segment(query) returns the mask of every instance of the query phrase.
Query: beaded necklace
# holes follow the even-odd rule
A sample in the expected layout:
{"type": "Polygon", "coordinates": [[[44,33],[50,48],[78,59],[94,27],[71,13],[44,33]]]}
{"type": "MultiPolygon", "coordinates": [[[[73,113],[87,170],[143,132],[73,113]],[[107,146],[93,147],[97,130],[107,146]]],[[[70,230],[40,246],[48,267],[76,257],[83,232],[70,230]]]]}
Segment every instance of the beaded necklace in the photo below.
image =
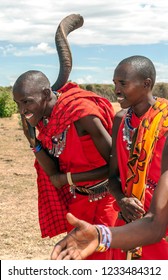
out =
{"type": "Polygon", "coordinates": [[[63,151],[65,147],[66,143],[66,138],[69,127],[69,125],[63,132],[57,135],[53,136],[52,137],[52,150],[49,150],[49,153],[55,157],[59,157],[63,151]]]}
{"type": "MultiPolygon", "coordinates": [[[[52,143],[52,149],[49,150],[49,153],[55,157],[59,157],[63,151],[65,147],[66,143],[66,138],[67,132],[69,128],[69,125],[62,133],[55,135],[53,135],[51,139],[52,143]]],[[[43,117],[43,122],[44,126],[47,126],[49,122],[49,118],[45,117],[43,117]]],[[[60,95],[60,93],[55,91],[52,92],[54,93],[56,97],[56,101],[57,101],[60,95]]]]}
{"type": "Polygon", "coordinates": [[[127,150],[130,150],[131,148],[132,143],[132,139],[133,135],[136,130],[136,128],[132,127],[131,122],[131,120],[133,112],[132,108],[129,108],[126,115],[124,120],[123,135],[123,141],[126,141],[126,146],[127,150]]]}

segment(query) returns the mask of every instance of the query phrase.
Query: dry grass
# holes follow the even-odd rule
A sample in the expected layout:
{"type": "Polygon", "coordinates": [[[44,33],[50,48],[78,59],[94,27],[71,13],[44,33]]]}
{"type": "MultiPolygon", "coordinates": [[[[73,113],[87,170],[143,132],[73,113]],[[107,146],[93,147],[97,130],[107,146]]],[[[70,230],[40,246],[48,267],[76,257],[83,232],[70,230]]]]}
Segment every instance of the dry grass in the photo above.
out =
{"type": "Polygon", "coordinates": [[[42,239],[40,235],[40,231],[38,223],[37,204],[36,174],[33,166],[34,156],[31,152],[28,144],[19,125],[19,120],[17,115],[14,115],[10,118],[0,119],[0,195],[1,199],[0,204],[0,229],[1,227],[0,235],[1,239],[0,254],[0,260],[9,259],[50,259],[50,254],[54,244],[59,237],[52,239],[42,239]]]}

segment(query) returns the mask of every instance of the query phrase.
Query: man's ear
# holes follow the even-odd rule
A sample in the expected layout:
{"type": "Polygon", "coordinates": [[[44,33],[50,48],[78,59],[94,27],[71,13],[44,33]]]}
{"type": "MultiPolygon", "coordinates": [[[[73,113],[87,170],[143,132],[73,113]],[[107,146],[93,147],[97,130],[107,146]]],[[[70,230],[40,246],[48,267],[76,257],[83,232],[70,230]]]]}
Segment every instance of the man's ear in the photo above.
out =
{"type": "Polygon", "coordinates": [[[144,84],[144,88],[150,88],[152,84],[152,82],[150,78],[146,78],[148,79],[145,79],[144,84]]]}
{"type": "Polygon", "coordinates": [[[44,88],[43,91],[43,95],[46,101],[47,99],[49,101],[51,98],[51,92],[50,88],[44,88]]]}

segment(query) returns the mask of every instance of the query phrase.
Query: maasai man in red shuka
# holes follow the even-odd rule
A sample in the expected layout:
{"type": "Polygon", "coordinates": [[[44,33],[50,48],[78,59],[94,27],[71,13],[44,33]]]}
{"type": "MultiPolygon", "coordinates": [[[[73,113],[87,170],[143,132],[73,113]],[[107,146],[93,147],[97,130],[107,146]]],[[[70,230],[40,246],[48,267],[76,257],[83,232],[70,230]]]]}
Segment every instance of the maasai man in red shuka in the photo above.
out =
{"type": "MultiPolygon", "coordinates": [[[[22,75],[20,79],[24,85],[24,89],[20,87],[20,82],[17,82],[14,88],[16,103],[21,104],[24,99],[24,115],[32,126],[36,126],[39,132],[38,137],[42,150],[37,144],[33,150],[36,156],[35,166],[37,171],[39,216],[40,227],[42,233],[42,237],[52,237],[71,230],[73,228],[68,225],[66,218],[66,213],[71,212],[79,218],[84,218],[91,223],[104,224],[113,226],[116,219],[116,212],[113,208],[113,204],[114,198],[108,192],[108,186],[107,182],[108,172],[108,164],[112,142],[111,137],[114,112],[112,105],[108,100],[92,92],[83,90],[75,84],[69,82],[56,93],[45,91],[44,97],[39,97],[41,93],[42,89],[35,89],[36,84],[44,85],[44,81],[47,83],[47,78],[43,73],[36,71],[28,71],[22,75]],[[47,173],[47,167],[51,170],[49,160],[59,165],[59,171],[53,166],[53,173],[47,173]],[[89,189],[99,182],[99,185],[95,188],[89,189]],[[68,172],[73,185],[68,180],[68,172]],[[38,92],[34,96],[31,92],[38,92]],[[42,111],[44,117],[41,118],[42,111]],[[44,98],[44,102],[40,100],[44,98]],[[31,85],[28,81],[31,80],[31,85]],[[51,96],[46,98],[47,95],[51,96]]],[[[112,250],[101,253],[94,253],[91,259],[112,259],[112,250]]],[[[44,88],[49,88],[48,83],[44,88]]]]}
{"type": "MultiPolygon", "coordinates": [[[[114,198],[108,192],[108,180],[110,151],[112,144],[112,139],[111,137],[114,112],[112,105],[108,100],[93,93],[80,89],[76,84],[70,83],[66,84],[72,65],[72,61],[69,47],[65,36],[83,24],[83,18],[79,15],[72,14],[64,19],[60,24],[56,33],[56,44],[61,64],[59,75],[55,83],[51,88],[49,80],[42,72],[33,70],[23,73],[16,81],[13,88],[14,99],[17,103],[22,119],[24,132],[31,146],[36,158],[35,166],[37,171],[39,219],[42,237],[52,237],[71,230],[67,223],[66,214],[69,211],[81,219],[86,219],[89,223],[93,223],[109,225],[113,226],[116,219],[116,213],[113,208],[113,204],[114,198]],[[37,127],[39,133],[37,138],[32,127],[37,127]]],[[[112,250],[93,254],[90,259],[112,259],[112,250]]]]}
{"type": "MultiPolygon", "coordinates": [[[[115,91],[121,106],[124,109],[129,108],[127,112],[120,112],[116,117],[122,118],[119,128],[114,127],[115,135],[113,138],[114,144],[116,138],[116,146],[112,148],[114,157],[113,162],[117,156],[117,163],[118,167],[115,167],[116,172],[110,171],[111,192],[116,198],[114,205],[115,209],[120,211],[115,226],[120,226],[133,221],[140,217],[148,211],[154,191],[157,186],[161,173],[161,158],[166,138],[166,134],[168,130],[168,100],[157,98],[153,98],[151,90],[153,86],[155,78],[155,70],[152,62],[147,58],[140,56],[133,56],[120,62],[114,73],[115,91]],[[117,188],[115,184],[114,180],[119,183],[117,188]],[[120,176],[120,183],[116,177],[120,176]]],[[[154,260],[159,259],[168,259],[168,242],[164,238],[159,242],[151,245],[138,248],[131,252],[124,252],[119,249],[114,249],[113,259],[117,260],[126,259],[154,260]]],[[[114,169],[114,165],[111,161],[111,165],[114,169]]]]}

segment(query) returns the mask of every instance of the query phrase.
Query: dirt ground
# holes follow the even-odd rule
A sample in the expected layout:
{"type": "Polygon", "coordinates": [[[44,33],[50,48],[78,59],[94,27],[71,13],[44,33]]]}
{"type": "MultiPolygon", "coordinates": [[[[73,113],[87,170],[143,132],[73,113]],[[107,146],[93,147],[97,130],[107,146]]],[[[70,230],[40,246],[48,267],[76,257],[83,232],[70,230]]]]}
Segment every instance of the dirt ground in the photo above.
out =
{"type": "MultiPolygon", "coordinates": [[[[50,259],[50,254],[56,241],[60,239],[63,235],[51,239],[47,238],[43,239],[41,237],[38,221],[37,200],[36,174],[33,166],[34,160],[34,156],[29,147],[28,143],[23,134],[17,113],[10,118],[0,118],[0,238],[1,242],[0,249],[0,260],[45,260],[50,259]]],[[[115,103],[115,110],[118,111],[119,105],[115,103]]]]}

